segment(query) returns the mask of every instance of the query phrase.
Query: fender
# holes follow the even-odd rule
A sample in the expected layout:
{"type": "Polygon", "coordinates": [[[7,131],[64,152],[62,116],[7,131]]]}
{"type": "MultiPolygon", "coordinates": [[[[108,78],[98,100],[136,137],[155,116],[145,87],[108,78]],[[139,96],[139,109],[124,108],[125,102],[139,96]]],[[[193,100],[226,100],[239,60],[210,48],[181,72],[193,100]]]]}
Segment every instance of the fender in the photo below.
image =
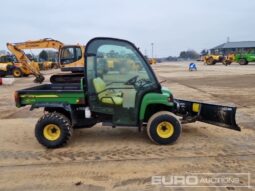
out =
{"type": "Polygon", "coordinates": [[[139,120],[142,121],[143,121],[147,107],[151,104],[159,104],[164,105],[170,108],[172,108],[174,107],[174,103],[169,100],[169,99],[171,96],[172,95],[170,91],[167,91],[162,89],[162,93],[149,93],[144,96],[142,100],[139,115],[139,120]]]}

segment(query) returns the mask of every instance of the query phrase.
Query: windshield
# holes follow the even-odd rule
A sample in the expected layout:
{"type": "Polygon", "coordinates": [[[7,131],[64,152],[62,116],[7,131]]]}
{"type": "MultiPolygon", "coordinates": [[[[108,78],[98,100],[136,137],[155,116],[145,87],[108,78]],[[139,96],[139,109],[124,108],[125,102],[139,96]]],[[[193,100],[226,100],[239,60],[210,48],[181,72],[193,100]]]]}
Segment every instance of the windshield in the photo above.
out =
{"type": "Polygon", "coordinates": [[[103,77],[106,82],[110,83],[117,80],[117,81],[121,79],[121,81],[125,82],[135,77],[136,83],[132,85],[136,85],[136,88],[143,87],[143,88],[149,85],[155,84],[155,80],[152,74],[147,65],[147,64],[137,51],[131,45],[127,44],[123,45],[122,43],[118,44],[114,43],[115,44],[103,44],[98,47],[96,54],[96,59],[97,63],[96,68],[96,75],[103,77]]]}

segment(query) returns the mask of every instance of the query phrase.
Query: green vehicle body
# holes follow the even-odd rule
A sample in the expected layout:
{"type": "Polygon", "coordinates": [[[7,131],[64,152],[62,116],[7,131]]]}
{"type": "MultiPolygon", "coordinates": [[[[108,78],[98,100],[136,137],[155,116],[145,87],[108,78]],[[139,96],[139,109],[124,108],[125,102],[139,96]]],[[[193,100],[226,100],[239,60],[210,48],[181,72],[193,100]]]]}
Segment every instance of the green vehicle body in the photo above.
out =
{"type": "MultiPolygon", "coordinates": [[[[74,87],[80,87],[80,90],[59,90],[57,91],[53,89],[52,90],[48,87],[54,87],[53,84],[42,85],[22,90],[20,90],[15,93],[16,105],[19,108],[27,105],[31,105],[33,110],[35,108],[44,107],[47,111],[47,107],[54,108],[57,110],[63,105],[67,108],[81,107],[85,107],[87,106],[85,102],[86,98],[86,91],[85,93],[82,87],[83,85],[82,81],[80,85],[75,84],[74,87]]],[[[163,106],[166,110],[170,111],[174,109],[173,96],[169,89],[163,86],[160,93],[149,93],[144,96],[141,102],[139,113],[139,121],[145,122],[145,119],[149,118],[148,114],[152,115],[150,108],[153,106],[163,106]]],[[[61,87],[65,87],[68,85],[64,85],[61,87]]],[[[70,110],[66,112],[71,112],[70,110]]],[[[116,125],[118,124],[113,124],[116,125]]]]}
{"type": "Polygon", "coordinates": [[[169,89],[165,87],[162,87],[161,92],[162,90],[162,94],[154,93],[150,93],[145,95],[141,104],[139,117],[140,121],[143,121],[146,117],[147,119],[151,116],[146,116],[146,110],[149,112],[149,110],[147,110],[150,106],[160,105],[164,105],[166,109],[167,107],[169,111],[173,110],[174,106],[174,104],[173,102],[169,102],[169,99],[173,96],[169,89]]]}
{"type": "Polygon", "coordinates": [[[235,57],[236,62],[240,63],[240,62],[242,59],[246,61],[246,65],[247,64],[250,62],[255,62],[255,53],[238,53],[240,54],[236,54],[235,57]]]}

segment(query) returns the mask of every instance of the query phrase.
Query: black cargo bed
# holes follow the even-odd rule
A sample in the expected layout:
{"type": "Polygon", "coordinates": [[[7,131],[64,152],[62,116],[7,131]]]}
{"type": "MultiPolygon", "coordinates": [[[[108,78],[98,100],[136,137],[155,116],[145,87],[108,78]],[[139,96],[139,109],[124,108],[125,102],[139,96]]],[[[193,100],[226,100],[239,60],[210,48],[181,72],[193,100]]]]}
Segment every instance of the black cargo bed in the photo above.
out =
{"type": "Polygon", "coordinates": [[[80,83],[71,83],[69,84],[45,84],[29,88],[20,90],[19,89],[18,93],[29,93],[52,92],[78,92],[82,91],[80,83]]]}

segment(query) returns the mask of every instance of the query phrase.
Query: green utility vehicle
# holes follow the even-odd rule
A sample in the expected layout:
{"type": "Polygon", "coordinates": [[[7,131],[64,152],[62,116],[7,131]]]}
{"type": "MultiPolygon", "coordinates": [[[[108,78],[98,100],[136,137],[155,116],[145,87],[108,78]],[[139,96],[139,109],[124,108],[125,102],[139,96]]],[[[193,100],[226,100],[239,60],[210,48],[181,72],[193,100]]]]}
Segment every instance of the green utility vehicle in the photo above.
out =
{"type": "Polygon", "coordinates": [[[255,53],[238,53],[240,54],[236,54],[235,57],[236,62],[237,62],[241,65],[246,65],[250,62],[255,62],[255,53]]]}
{"type": "Polygon", "coordinates": [[[168,89],[161,86],[152,69],[135,45],[127,41],[113,38],[94,38],[86,44],[84,74],[77,74],[77,78],[70,78],[68,83],[66,78],[62,81],[56,75],[51,77],[51,84],[45,84],[15,92],[15,98],[17,107],[22,107],[27,105],[31,105],[31,110],[38,108],[44,108],[45,113],[38,121],[35,128],[35,135],[39,143],[49,148],[55,148],[63,146],[69,140],[72,135],[73,129],[80,128],[89,128],[93,126],[97,123],[113,127],[120,126],[138,127],[139,131],[142,127],[147,127],[147,132],[150,139],[157,144],[169,144],[175,142],[182,132],[182,124],[191,122],[200,121],[235,130],[240,131],[240,127],[236,123],[235,118],[236,108],[227,106],[209,104],[193,101],[174,99],[173,95],[168,89]],[[118,67],[108,70],[108,61],[113,59],[112,54],[118,67]]]}

